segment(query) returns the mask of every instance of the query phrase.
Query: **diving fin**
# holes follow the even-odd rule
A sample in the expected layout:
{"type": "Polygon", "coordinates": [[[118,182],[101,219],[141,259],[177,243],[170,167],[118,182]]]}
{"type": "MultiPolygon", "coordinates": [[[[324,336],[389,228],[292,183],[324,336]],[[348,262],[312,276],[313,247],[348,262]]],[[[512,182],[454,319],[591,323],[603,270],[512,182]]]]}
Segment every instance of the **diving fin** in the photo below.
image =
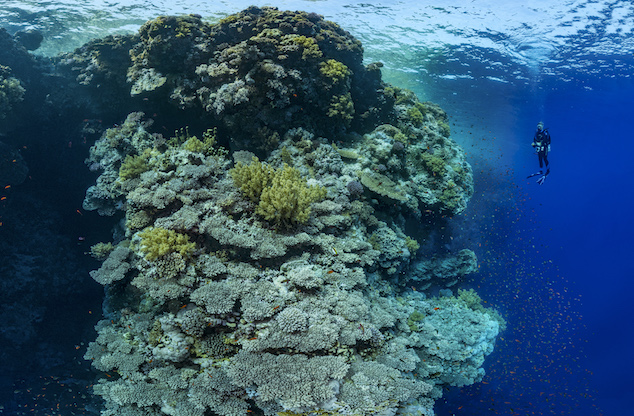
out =
{"type": "Polygon", "coordinates": [[[527,176],[526,180],[527,179],[529,179],[535,176],[542,175],[543,173],[544,172],[540,170],[539,172],[531,174],[532,175],[527,176]]]}
{"type": "Polygon", "coordinates": [[[542,186],[546,178],[549,174],[550,173],[550,169],[547,169],[546,173],[537,180],[537,183],[542,186]]]}

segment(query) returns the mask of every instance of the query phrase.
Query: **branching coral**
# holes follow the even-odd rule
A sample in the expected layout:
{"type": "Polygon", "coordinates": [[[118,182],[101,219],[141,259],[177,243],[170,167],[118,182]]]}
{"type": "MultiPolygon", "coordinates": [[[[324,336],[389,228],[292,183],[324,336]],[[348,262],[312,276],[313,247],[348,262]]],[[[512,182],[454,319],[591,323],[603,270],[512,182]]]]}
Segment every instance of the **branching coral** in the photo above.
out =
{"type": "Polygon", "coordinates": [[[346,94],[344,95],[336,96],[331,100],[330,105],[327,112],[328,117],[341,119],[347,127],[353,119],[355,111],[353,102],[352,102],[350,94],[346,94]]]}

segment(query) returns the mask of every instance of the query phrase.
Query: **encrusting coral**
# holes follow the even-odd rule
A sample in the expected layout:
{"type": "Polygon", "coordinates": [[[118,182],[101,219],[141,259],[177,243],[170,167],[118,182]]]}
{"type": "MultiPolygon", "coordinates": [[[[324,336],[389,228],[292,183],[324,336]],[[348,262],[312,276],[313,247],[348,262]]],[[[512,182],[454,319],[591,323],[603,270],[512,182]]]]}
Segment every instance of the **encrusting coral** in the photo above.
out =
{"type": "Polygon", "coordinates": [[[140,113],[131,113],[123,124],[106,131],[92,148],[88,164],[102,174],[88,192],[84,206],[106,215],[123,214],[113,245],[95,247],[94,252],[106,261],[92,278],[109,287],[104,319],[97,326],[98,336],[85,355],[98,370],[109,373],[93,387],[106,403],[102,415],[287,415],[433,415],[433,406],[446,386],[462,386],[480,381],[485,373],[481,367],[505,321],[499,315],[483,306],[475,293],[442,291],[442,297],[431,297],[409,286],[437,281],[441,287],[476,269],[476,257],[469,249],[433,260],[424,253],[425,235],[410,237],[402,231],[423,215],[451,215],[462,211],[472,192],[471,171],[460,148],[444,134],[444,112],[432,104],[419,102],[411,93],[381,83],[379,66],[362,67],[360,44],[351,35],[317,15],[266,8],[250,8],[210,26],[195,16],[159,18],[145,24],[135,41],[128,77],[136,92],[156,100],[167,92],[185,107],[201,101],[220,126],[200,140],[181,129],[171,140],[151,131],[152,123],[140,113]],[[248,150],[262,150],[249,139],[257,131],[274,139],[261,162],[248,150]],[[333,146],[336,136],[347,128],[362,130],[346,138],[341,148],[333,146]],[[345,97],[341,110],[344,114],[329,115],[334,97],[345,97]],[[282,114],[289,116],[268,126],[262,120],[282,114]],[[257,110],[259,121],[236,123],[257,110]],[[159,74],[166,77],[164,84],[146,84],[159,74]],[[421,154],[427,152],[436,158],[430,168],[421,154]],[[370,87],[362,93],[357,84],[365,78],[370,87]],[[335,129],[317,126],[332,118],[335,129]],[[218,146],[231,143],[231,154],[218,146]]]}

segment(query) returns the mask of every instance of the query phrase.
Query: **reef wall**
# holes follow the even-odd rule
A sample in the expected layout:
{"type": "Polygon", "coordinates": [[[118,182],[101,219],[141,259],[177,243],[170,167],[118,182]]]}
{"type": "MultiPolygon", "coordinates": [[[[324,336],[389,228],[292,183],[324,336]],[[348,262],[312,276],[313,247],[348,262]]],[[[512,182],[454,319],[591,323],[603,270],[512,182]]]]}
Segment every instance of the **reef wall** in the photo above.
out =
{"type": "Polygon", "coordinates": [[[462,150],[451,140],[447,116],[437,105],[420,102],[413,93],[382,82],[379,64],[362,65],[362,44],[339,26],[315,14],[254,7],[210,25],[197,16],[161,17],[144,24],[137,35],[99,39],[58,60],[60,71],[73,76],[86,91],[107,104],[119,100],[124,108],[135,108],[120,125],[106,130],[90,151],[88,166],[100,175],[87,192],[83,207],[117,219],[113,241],[92,246],[92,255],[105,261],[91,276],[106,287],[105,319],[97,325],[98,336],[85,355],[105,375],[93,389],[106,401],[102,415],[338,415],[433,414],[433,405],[445,386],[462,386],[482,380],[482,366],[505,322],[495,311],[483,308],[475,291],[442,291],[443,296],[430,297],[423,290],[430,285],[449,286],[478,268],[475,256],[468,248],[441,258],[418,254],[419,242],[404,233],[411,223],[432,223],[462,212],[473,192],[473,174],[462,150]],[[205,125],[204,129],[183,128],[170,136],[160,127],[165,119],[180,119],[183,124],[205,125]]]}

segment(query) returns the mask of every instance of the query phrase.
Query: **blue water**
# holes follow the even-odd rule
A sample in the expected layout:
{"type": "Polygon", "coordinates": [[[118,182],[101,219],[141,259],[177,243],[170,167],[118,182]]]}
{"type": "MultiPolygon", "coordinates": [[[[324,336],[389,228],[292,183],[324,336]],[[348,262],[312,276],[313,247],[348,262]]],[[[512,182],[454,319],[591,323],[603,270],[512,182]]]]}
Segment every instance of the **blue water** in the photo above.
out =
{"type": "MultiPolygon", "coordinates": [[[[471,240],[482,267],[467,283],[503,313],[509,324],[485,364],[485,383],[449,391],[437,402],[436,415],[630,415],[634,336],[630,330],[634,307],[630,295],[634,289],[633,238],[634,121],[634,7],[630,1],[543,0],[532,2],[530,7],[504,1],[446,1],[441,8],[428,1],[317,2],[313,1],[249,2],[219,2],[212,8],[204,2],[185,1],[177,2],[40,2],[13,0],[0,4],[0,26],[12,31],[33,26],[45,33],[45,43],[36,53],[51,55],[77,47],[92,37],[134,31],[144,20],[162,13],[196,12],[214,19],[240,10],[252,3],[315,11],[340,24],[363,42],[367,61],[383,61],[386,81],[414,90],[422,100],[438,102],[451,116],[452,137],[466,149],[475,174],[476,192],[467,211],[455,222],[471,240]],[[530,145],[536,123],[543,119],[552,136],[551,173],[542,187],[525,177],[539,169],[530,145]]],[[[97,265],[82,254],[93,242],[107,240],[109,226],[75,214],[90,179],[81,179],[88,148],[52,133],[48,144],[24,150],[25,159],[34,160],[49,151],[53,160],[76,163],[76,167],[42,166],[32,169],[33,180],[8,195],[28,210],[12,215],[13,225],[5,223],[0,238],[17,238],[28,253],[51,243],[63,251],[68,270],[59,265],[36,269],[48,278],[31,277],[25,289],[10,294],[21,297],[38,315],[24,331],[31,341],[21,347],[4,347],[2,360],[25,360],[24,368],[0,374],[0,414],[91,414],[84,407],[92,375],[82,358],[85,343],[95,338],[92,327],[100,315],[102,289],[84,276],[97,265]],[[51,283],[54,276],[76,273],[73,290],[51,283]],[[29,228],[29,217],[48,227],[44,229],[29,228]]],[[[47,259],[56,257],[53,248],[46,248],[47,259]]],[[[0,254],[3,263],[15,258],[0,254]]]]}

